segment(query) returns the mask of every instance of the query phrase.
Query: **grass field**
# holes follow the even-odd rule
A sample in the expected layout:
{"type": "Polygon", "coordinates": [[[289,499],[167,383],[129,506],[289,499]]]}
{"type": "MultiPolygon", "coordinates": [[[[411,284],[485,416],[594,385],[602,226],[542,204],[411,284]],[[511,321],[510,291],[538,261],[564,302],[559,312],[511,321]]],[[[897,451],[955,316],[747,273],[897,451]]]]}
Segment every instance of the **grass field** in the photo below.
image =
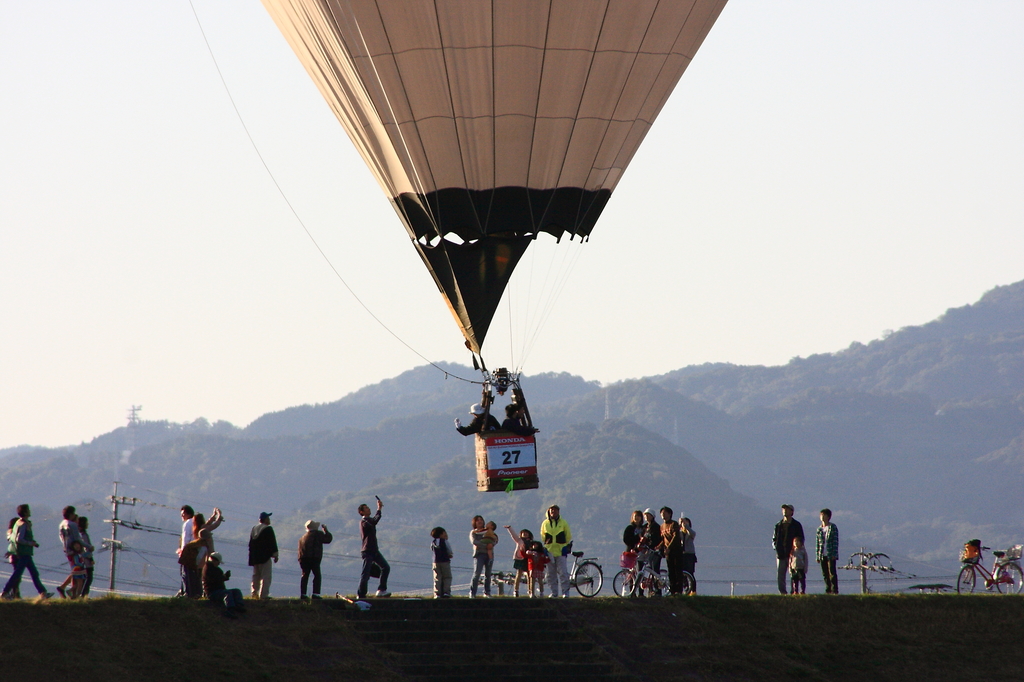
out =
{"type": "MultiPolygon", "coordinates": [[[[950,680],[968,678],[1017,678],[1024,669],[1024,596],[1003,597],[942,595],[821,597],[695,597],[634,601],[611,598],[549,601],[573,627],[595,640],[642,681],[681,680],[950,680]]],[[[248,612],[238,620],[229,620],[207,603],[182,600],[105,598],[82,602],[0,602],[0,668],[3,679],[18,680],[265,680],[371,680],[383,682],[402,679],[388,666],[388,657],[365,645],[357,635],[358,621],[324,605],[281,600],[249,604],[248,612]]]]}

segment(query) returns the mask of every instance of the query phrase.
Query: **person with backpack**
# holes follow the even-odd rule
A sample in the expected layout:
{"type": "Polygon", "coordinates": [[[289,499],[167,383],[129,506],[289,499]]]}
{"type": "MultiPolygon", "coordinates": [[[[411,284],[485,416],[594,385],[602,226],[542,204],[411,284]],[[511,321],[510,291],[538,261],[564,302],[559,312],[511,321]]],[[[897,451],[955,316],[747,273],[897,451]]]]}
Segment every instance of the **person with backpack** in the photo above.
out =
{"type": "Polygon", "coordinates": [[[5,600],[11,600],[18,589],[23,572],[28,570],[41,599],[49,599],[54,595],[46,591],[33,560],[34,549],[39,547],[39,543],[34,540],[30,518],[31,512],[28,503],[17,506],[17,512],[19,519],[14,525],[9,533],[8,552],[15,557],[14,571],[4,587],[0,597],[5,600]]]}

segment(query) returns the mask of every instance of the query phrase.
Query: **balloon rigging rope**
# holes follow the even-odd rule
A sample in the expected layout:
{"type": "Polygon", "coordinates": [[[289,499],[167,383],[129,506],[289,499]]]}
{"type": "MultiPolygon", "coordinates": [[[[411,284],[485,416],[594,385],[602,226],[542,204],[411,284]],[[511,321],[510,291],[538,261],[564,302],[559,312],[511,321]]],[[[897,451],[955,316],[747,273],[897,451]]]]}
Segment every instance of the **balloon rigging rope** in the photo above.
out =
{"type": "Polygon", "coordinates": [[[525,362],[535,346],[541,331],[556,308],[556,303],[565,287],[583,252],[586,242],[582,242],[577,249],[562,249],[560,263],[553,267],[555,274],[552,294],[548,296],[537,316],[537,321],[528,326],[533,330],[523,341],[523,349],[521,359],[521,364],[525,362]]]}
{"type": "Polygon", "coordinates": [[[252,147],[268,175],[293,216],[328,266],[348,292],[370,317],[403,346],[430,365],[442,372],[446,378],[451,377],[471,384],[482,384],[483,382],[461,377],[441,367],[418,351],[387,326],[362,300],[345,280],[318,243],[290,201],[265,160],[249,130],[233,97],[208,39],[192,0],[188,0],[200,31],[223,87],[239,121],[252,147]]]}

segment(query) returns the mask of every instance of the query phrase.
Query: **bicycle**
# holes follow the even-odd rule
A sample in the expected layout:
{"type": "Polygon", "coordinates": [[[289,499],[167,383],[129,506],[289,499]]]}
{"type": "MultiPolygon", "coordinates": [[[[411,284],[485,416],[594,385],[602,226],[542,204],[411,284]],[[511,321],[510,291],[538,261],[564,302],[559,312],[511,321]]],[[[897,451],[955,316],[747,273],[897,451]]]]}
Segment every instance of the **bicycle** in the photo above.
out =
{"type": "MultiPolygon", "coordinates": [[[[624,598],[644,596],[650,597],[659,595],[670,591],[670,582],[666,571],[655,571],[652,567],[652,562],[648,561],[649,553],[645,551],[642,558],[635,556],[632,561],[632,565],[622,569],[613,577],[613,588],[616,594],[624,598]]],[[[687,571],[683,571],[683,594],[693,594],[696,589],[696,581],[693,575],[687,571]]]]}
{"type": "Polygon", "coordinates": [[[574,559],[569,578],[571,586],[575,587],[581,596],[591,598],[599,593],[603,585],[603,573],[602,568],[595,558],[585,558],[580,561],[585,553],[572,551],[571,554],[574,559]]]}
{"type": "Polygon", "coordinates": [[[996,593],[1019,594],[1024,586],[1024,573],[1019,563],[1023,546],[1016,545],[1005,551],[993,551],[994,561],[991,572],[982,563],[982,551],[991,549],[987,547],[978,547],[977,556],[968,556],[962,557],[963,566],[958,576],[957,593],[973,593],[979,586],[979,582],[990,594],[994,587],[996,593]]]}

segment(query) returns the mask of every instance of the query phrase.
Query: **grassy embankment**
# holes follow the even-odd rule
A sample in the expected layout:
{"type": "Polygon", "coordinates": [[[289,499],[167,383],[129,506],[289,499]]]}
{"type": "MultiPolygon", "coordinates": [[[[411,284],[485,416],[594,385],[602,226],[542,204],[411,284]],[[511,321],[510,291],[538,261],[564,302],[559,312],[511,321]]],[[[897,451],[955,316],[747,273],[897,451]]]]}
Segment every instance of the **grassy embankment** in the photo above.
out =
{"type": "MultiPolygon", "coordinates": [[[[642,680],[837,680],[855,676],[875,680],[950,680],[970,677],[1015,678],[1024,670],[1024,597],[931,596],[702,597],[635,602],[612,598],[551,602],[576,627],[587,633],[642,680]]],[[[97,599],[88,602],[0,603],[0,669],[23,681],[70,679],[79,682],[116,679],[163,680],[373,680],[383,682],[401,679],[388,666],[388,658],[361,642],[354,630],[358,623],[325,606],[281,600],[251,604],[247,615],[230,621],[209,605],[178,600],[97,599]]]]}

